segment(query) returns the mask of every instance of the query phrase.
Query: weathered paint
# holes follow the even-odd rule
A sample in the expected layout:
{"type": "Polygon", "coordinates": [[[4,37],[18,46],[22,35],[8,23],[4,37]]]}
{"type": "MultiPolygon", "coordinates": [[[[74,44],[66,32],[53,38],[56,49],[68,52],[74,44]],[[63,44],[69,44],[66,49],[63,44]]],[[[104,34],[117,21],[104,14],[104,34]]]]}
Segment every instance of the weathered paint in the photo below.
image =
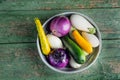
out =
{"type": "Polygon", "coordinates": [[[0,80],[119,80],[120,78],[120,56],[119,52],[120,46],[120,1],[118,0],[63,0],[12,0],[0,0],[0,80]],[[48,68],[41,60],[38,54],[36,44],[36,37],[37,33],[34,21],[33,21],[35,17],[39,17],[43,23],[50,17],[58,13],[65,12],[67,11],[73,11],[80,12],[88,16],[94,20],[98,26],[101,32],[103,41],[102,42],[103,47],[101,52],[100,55],[95,63],[88,69],[80,73],[72,74],[63,74],[57,73],[48,68]]]}
{"type": "Polygon", "coordinates": [[[33,0],[35,1],[31,0],[0,0],[0,10],[47,10],[56,9],[54,10],[58,9],[56,10],[61,9],[73,9],[88,8],[108,8],[108,7],[112,8],[116,7],[120,7],[120,1],[118,0],[33,0]]]}
{"type": "Polygon", "coordinates": [[[45,10],[37,11],[1,11],[0,14],[1,15],[0,18],[0,43],[4,43],[21,42],[35,42],[36,40],[36,36],[37,34],[35,25],[34,21],[33,21],[35,17],[39,17],[43,23],[50,17],[58,13],[69,11],[75,11],[80,12],[88,16],[94,20],[98,26],[100,30],[102,35],[102,39],[119,39],[120,37],[120,28],[119,30],[120,22],[120,10],[119,8],[117,9],[85,9],[77,10],[79,9],[73,10],[54,10],[54,12],[52,11],[43,11],[45,10]]]}
{"type": "Polygon", "coordinates": [[[120,75],[120,69],[119,65],[120,61],[119,55],[120,57],[119,50],[120,46],[120,41],[113,40],[111,41],[112,40],[105,41],[107,40],[103,40],[103,46],[102,51],[99,57],[95,63],[92,66],[86,70],[80,73],[72,74],[63,74],[57,73],[48,68],[41,60],[38,54],[36,47],[36,43],[29,43],[11,44],[1,44],[0,47],[0,78],[4,80],[8,79],[11,80],[16,80],[14,79],[21,80],[30,80],[34,79],[36,80],[40,79],[45,80],[65,80],[94,80],[92,79],[99,80],[103,79],[101,80],[111,79],[111,80],[115,78],[116,79],[120,79],[119,77],[120,75]],[[109,45],[114,45],[111,47],[109,47],[109,45]],[[117,43],[114,43],[115,42],[117,43]]]}

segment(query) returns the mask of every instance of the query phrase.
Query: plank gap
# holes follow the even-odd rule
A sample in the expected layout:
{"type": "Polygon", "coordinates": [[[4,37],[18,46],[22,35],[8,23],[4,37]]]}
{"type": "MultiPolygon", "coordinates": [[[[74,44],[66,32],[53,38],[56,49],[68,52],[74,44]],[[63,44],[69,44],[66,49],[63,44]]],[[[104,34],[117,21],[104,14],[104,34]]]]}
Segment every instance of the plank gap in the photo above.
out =
{"type": "Polygon", "coordinates": [[[91,8],[69,8],[71,9],[67,8],[63,9],[62,8],[58,9],[59,8],[51,9],[44,8],[38,9],[32,9],[34,10],[28,9],[21,9],[19,10],[15,9],[13,10],[14,9],[9,10],[11,9],[6,10],[8,9],[4,10],[0,10],[1,11],[12,11],[10,12],[15,11],[36,11],[45,10],[49,11],[54,10],[69,10],[82,9],[115,9],[120,8],[120,7],[95,7],[91,8]]]}
{"type": "Polygon", "coordinates": [[[2,45],[7,44],[26,44],[37,43],[35,42],[12,42],[8,43],[0,43],[0,45],[4,44],[2,45]]]}

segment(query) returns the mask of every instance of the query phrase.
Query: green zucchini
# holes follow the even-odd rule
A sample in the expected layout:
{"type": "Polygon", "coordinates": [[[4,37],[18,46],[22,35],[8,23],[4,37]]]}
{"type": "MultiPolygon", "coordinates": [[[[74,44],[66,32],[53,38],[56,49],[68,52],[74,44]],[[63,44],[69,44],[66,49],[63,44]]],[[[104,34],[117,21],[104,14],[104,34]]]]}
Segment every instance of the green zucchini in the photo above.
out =
{"type": "Polygon", "coordinates": [[[65,46],[70,52],[71,55],[77,63],[82,64],[86,62],[86,57],[82,49],[72,40],[67,36],[64,36],[62,39],[63,42],[65,46]]]}

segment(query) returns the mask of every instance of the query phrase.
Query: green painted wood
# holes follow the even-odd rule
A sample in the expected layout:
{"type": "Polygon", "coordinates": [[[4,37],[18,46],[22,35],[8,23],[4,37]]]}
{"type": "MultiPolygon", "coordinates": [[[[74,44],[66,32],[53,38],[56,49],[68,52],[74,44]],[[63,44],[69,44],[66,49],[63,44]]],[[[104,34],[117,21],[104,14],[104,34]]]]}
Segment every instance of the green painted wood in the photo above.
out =
{"type": "Polygon", "coordinates": [[[0,0],[0,80],[119,80],[120,78],[120,56],[119,52],[120,46],[120,2],[119,0],[63,0],[12,0],[0,0]],[[49,69],[41,60],[38,54],[36,44],[36,37],[37,33],[35,25],[33,20],[35,17],[39,17],[43,23],[50,17],[58,13],[65,12],[67,11],[75,11],[80,12],[90,17],[95,21],[99,28],[101,32],[103,41],[102,42],[103,47],[101,52],[100,55],[95,63],[88,69],[80,73],[72,74],[66,75],[68,74],[63,74],[57,73],[49,69]]]}
{"type": "Polygon", "coordinates": [[[120,7],[120,1],[118,0],[0,0],[0,10],[45,10],[58,9],[56,10],[61,9],[73,9],[88,8],[111,8],[120,7]]]}
{"type": "Polygon", "coordinates": [[[120,27],[119,29],[120,23],[120,9],[118,8],[116,9],[89,9],[73,10],[57,10],[43,11],[45,10],[37,11],[1,11],[0,14],[0,43],[5,43],[28,42],[35,42],[36,40],[37,33],[34,21],[33,19],[36,17],[39,17],[43,23],[50,17],[58,13],[69,11],[73,11],[80,12],[88,16],[94,20],[98,26],[100,30],[102,35],[102,39],[120,39],[120,27]]]}
{"type": "Polygon", "coordinates": [[[15,44],[1,44],[0,47],[0,80],[36,80],[115,80],[120,79],[120,56],[119,52],[120,46],[120,40],[103,40],[103,46],[102,51],[96,62],[88,69],[80,73],[72,74],[61,74],[53,71],[46,66],[41,60],[38,54],[36,45],[35,43],[31,43],[15,44]],[[110,46],[111,45],[113,46],[110,46]]]}

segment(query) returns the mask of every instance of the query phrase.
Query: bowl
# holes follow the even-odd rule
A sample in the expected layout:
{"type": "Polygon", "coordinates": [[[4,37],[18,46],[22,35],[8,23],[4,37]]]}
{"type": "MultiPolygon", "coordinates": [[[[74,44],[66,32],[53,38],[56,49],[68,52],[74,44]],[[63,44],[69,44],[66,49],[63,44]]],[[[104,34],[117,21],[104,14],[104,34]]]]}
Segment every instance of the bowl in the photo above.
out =
{"type": "Polygon", "coordinates": [[[101,39],[101,35],[98,27],[92,19],[85,15],[81,13],[77,12],[65,12],[63,13],[57,14],[53,16],[46,21],[45,22],[43,25],[45,32],[48,33],[48,28],[50,24],[50,21],[57,16],[67,16],[68,17],[73,14],[78,14],[82,16],[88,20],[96,29],[96,34],[95,34],[99,40],[100,42],[100,45],[94,49],[94,51],[91,55],[87,57],[87,59],[86,63],[82,64],[82,66],[81,67],[76,69],[72,68],[67,68],[67,67],[62,69],[58,69],[50,65],[46,59],[45,55],[43,55],[41,49],[38,36],[37,37],[37,44],[38,52],[43,62],[51,69],[57,72],[62,73],[69,73],[67,74],[74,73],[81,72],[86,69],[88,68],[95,62],[99,55],[101,50],[102,43],[101,42],[102,42],[101,39]]]}

